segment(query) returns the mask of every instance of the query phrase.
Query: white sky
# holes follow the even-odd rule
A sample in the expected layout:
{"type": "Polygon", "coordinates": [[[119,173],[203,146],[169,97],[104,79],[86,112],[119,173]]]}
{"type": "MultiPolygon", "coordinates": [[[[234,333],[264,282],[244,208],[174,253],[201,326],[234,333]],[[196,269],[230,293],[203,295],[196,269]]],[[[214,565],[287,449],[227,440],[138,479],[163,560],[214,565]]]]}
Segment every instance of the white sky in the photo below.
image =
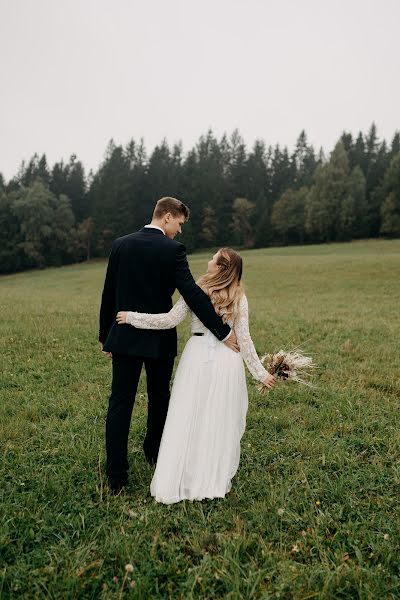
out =
{"type": "Polygon", "coordinates": [[[123,145],[132,137],[139,139],[142,135],[149,151],[165,137],[172,143],[181,139],[187,151],[210,126],[218,136],[238,128],[249,146],[258,138],[292,148],[301,129],[305,128],[310,142],[329,151],[344,129],[356,133],[361,129],[366,132],[372,121],[376,122],[380,137],[390,141],[396,129],[400,129],[400,0],[0,0],[0,171],[8,179],[15,174],[22,159],[29,159],[35,152],[46,153],[50,164],[75,152],[88,169],[98,167],[110,138],[123,145]]]}

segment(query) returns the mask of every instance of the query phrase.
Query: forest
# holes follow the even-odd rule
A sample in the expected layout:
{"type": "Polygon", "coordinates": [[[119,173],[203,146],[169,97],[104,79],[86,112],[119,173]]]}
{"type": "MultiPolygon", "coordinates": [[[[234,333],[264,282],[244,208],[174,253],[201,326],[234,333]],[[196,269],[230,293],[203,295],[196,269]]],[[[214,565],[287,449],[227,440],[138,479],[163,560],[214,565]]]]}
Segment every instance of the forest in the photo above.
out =
{"type": "Polygon", "coordinates": [[[361,132],[356,136],[344,131],[329,156],[310,145],[305,130],[301,132],[292,151],[285,147],[267,145],[260,139],[249,149],[238,130],[218,139],[210,129],[189,151],[184,152],[181,142],[170,146],[165,139],[148,154],[143,140],[132,139],[125,146],[109,141],[99,170],[88,172],[75,154],[66,162],[60,161],[51,166],[45,154],[35,156],[21,164],[17,174],[8,181],[0,174],[0,273],[10,273],[27,269],[61,265],[107,256],[113,240],[136,230],[150,221],[155,202],[162,196],[175,196],[189,206],[192,215],[180,239],[189,251],[229,245],[239,248],[250,248],[302,244],[324,243],[381,237],[390,238],[400,237],[400,133],[396,132],[391,141],[379,140],[376,125],[372,124],[367,133],[361,132]]]}

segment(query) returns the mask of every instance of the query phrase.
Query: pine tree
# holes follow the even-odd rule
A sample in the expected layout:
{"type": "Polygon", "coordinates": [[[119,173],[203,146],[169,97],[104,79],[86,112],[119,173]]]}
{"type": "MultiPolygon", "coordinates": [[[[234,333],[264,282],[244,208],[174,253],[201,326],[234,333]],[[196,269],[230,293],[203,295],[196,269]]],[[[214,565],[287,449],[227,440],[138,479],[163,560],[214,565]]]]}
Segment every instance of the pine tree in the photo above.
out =
{"type": "Polygon", "coordinates": [[[247,161],[246,148],[243,139],[238,130],[236,129],[232,134],[229,142],[230,148],[230,157],[227,175],[229,183],[228,193],[230,194],[232,198],[241,197],[245,196],[248,191],[247,161]]]}
{"type": "Polygon", "coordinates": [[[132,196],[130,185],[130,172],[129,163],[122,147],[117,145],[111,140],[108,145],[104,161],[93,179],[88,199],[93,209],[92,216],[94,223],[94,239],[96,251],[101,255],[109,255],[112,240],[118,237],[134,231],[135,215],[135,200],[132,196]]]}
{"type": "Polygon", "coordinates": [[[40,180],[45,186],[49,186],[51,175],[47,163],[47,159],[45,153],[40,157],[36,152],[26,165],[24,161],[22,163],[17,176],[14,181],[16,185],[12,188],[16,189],[21,186],[28,187],[37,180],[40,180]]]}
{"type": "Polygon", "coordinates": [[[23,240],[20,227],[20,223],[13,211],[13,204],[16,192],[6,192],[0,189],[0,238],[2,241],[0,247],[0,273],[11,273],[24,268],[22,253],[20,250],[20,244],[23,240]]]}
{"type": "Polygon", "coordinates": [[[256,140],[246,162],[246,196],[254,199],[256,206],[256,212],[261,215],[271,203],[271,196],[269,192],[270,184],[270,173],[267,164],[267,157],[265,145],[261,140],[256,140]]]}
{"type": "Polygon", "coordinates": [[[353,164],[354,159],[353,154],[354,143],[352,134],[347,132],[343,132],[340,138],[340,140],[342,143],[344,147],[348,157],[350,168],[352,168],[357,165],[353,164]]]}
{"type": "Polygon", "coordinates": [[[308,145],[306,133],[303,129],[297,140],[295,150],[291,159],[293,167],[292,173],[292,177],[294,177],[294,184],[297,189],[311,186],[315,170],[317,165],[317,161],[313,147],[308,145]]]}
{"type": "Polygon", "coordinates": [[[143,138],[137,143],[131,140],[126,149],[125,154],[129,167],[129,181],[128,192],[132,200],[132,231],[140,229],[144,225],[150,221],[152,208],[150,205],[149,191],[147,183],[148,179],[147,172],[147,166],[148,160],[144,141],[143,138]]]}
{"type": "Polygon", "coordinates": [[[390,237],[400,237],[400,152],[393,157],[385,175],[381,188],[377,191],[377,195],[382,199],[380,212],[381,216],[380,234],[390,237]]]}
{"type": "Polygon", "coordinates": [[[77,160],[76,155],[72,154],[66,169],[66,187],[62,191],[63,194],[67,195],[70,200],[73,212],[77,221],[81,221],[89,216],[89,208],[88,204],[89,200],[86,193],[86,186],[84,169],[81,161],[77,160]]]}
{"type": "Polygon", "coordinates": [[[171,157],[169,147],[165,139],[164,139],[161,144],[156,146],[150,156],[148,166],[148,183],[149,193],[151,200],[151,205],[153,206],[157,200],[163,196],[173,196],[175,191],[169,188],[170,180],[171,157]]]}
{"type": "Polygon", "coordinates": [[[400,132],[396,132],[393,137],[391,144],[390,152],[389,154],[390,160],[397,154],[400,152],[400,132]]]}
{"type": "Polygon", "coordinates": [[[382,222],[380,230],[381,234],[388,237],[400,237],[400,200],[394,192],[390,192],[384,201],[381,208],[381,216],[382,222]]]}
{"type": "Polygon", "coordinates": [[[282,150],[282,152],[278,144],[274,150],[271,162],[271,195],[273,203],[277,201],[285,190],[294,186],[296,174],[296,164],[290,159],[287,147],[282,150]]]}
{"type": "Polygon", "coordinates": [[[351,153],[349,161],[351,166],[359,166],[363,172],[364,176],[368,175],[367,174],[368,166],[368,161],[366,149],[363,135],[361,131],[360,131],[357,137],[351,153]]]}
{"type": "Polygon", "coordinates": [[[58,198],[62,194],[66,194],[67,190],[68,172],[68,167],[64,165],[63,161],[54,163],[52,170],[50,178],[49,187],[52,193],[58,198]]]}
{"type": "Polygon", "coordinates": [[[366,180],[360,167],[356,166],[350,173],[349,182],[349,194],[353,199],[353,210],[354,218],[352,226],[349,232],[349,239],[357,239],[367,237],[368,233],[367,208],[366,193],[366,180]]]}
{"type": "Polygon", "coordinates": [[[35,178],[37,178],[41,180],[47,188],[49,186],[50,178],[50,172],[48,167],[46,155],[44,153],[39,160],[38,162],[37,171],[35,175],[35,178]]]}
{"type": "Polygon", "coordinates": [[[219,143],[210,129],[205,136],[201,136],[194,149],[187,156],[183,166],[182,189],[182,194],[191,210],[191,221],[193,235],[197,245],[200,239],[200,234],[203,224],[203,208],[207,204],[215,211],[218,228],[217,239],[217,244],[224,245],[229,238],[229,223],[231,212],[232,200],[226,190],[224,174],[224,160],[219,143]]]}

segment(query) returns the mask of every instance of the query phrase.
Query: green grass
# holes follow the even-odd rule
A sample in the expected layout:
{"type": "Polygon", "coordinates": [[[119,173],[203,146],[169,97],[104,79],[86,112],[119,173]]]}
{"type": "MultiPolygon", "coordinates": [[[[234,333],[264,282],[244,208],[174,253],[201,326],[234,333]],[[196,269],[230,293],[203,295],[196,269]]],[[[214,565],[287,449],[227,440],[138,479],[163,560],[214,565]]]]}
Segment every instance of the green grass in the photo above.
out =
{"type": "MultiPolygon", "coordinates": [[[[129,445],[130,485],[126,496],[112,497],[104,486],[104,427],[110,383],[110,361],[99,352],[97,341],[98,308],[106,264],[102,262],[25,273],[0,278],[1,342],[0,464],[1,498],[0,563],[0,597],[5,598],[116,598],[249,599],[368,598],[373,599],[400,598],[399,438],[400,358],[399,348],[400,240],[244,251],[244,279],[249,300],[251,328],[258,352],[300,346],[317,361],[316,389],[280,384],[265,398],[260,397],[249,377],[249,411],[240,467],[227,499],[165,506],[156,504],[148,493],[152,470],[145,462],[141,447],[144,435],[146,400],[142,378],[132,421],[129,445]],[[125,564],[131,563],[134,571],[124,580],[125,564]]],[[[196,276],[204,271],[208,256],[195,254],[190,263],[196,276]]],[[[180,352],[190,332],[187,322],[179,330],[180,352]]]]}

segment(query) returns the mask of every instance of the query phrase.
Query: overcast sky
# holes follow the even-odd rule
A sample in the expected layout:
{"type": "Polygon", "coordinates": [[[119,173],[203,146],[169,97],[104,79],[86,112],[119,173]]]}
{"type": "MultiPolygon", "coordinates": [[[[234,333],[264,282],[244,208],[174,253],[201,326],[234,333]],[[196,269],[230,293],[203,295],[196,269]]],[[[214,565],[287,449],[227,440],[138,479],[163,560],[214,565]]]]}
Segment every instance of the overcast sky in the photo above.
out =
{"type": "Polygon", "coordinates": [[[124,144],[131,138],[143,137],[149,151],[165,137],[172,143],[181,139],[187,151],[210,126],[218,136],[238,128],[249,146],[258,138],[292,148],[301,129],[305,129],[312,143],[329,151],[344,129],[352,132],[367,131],[372,121],[376,122],[380,137],[390,141],[396,129],[400,129],[400,0],[0,0],[0,171],[8,179],[15,174],[22,159],[29,159],[35,152],[46,153],[50,164],[75,152],[87,169],[99,167],[109,138],[124,144]]]}

